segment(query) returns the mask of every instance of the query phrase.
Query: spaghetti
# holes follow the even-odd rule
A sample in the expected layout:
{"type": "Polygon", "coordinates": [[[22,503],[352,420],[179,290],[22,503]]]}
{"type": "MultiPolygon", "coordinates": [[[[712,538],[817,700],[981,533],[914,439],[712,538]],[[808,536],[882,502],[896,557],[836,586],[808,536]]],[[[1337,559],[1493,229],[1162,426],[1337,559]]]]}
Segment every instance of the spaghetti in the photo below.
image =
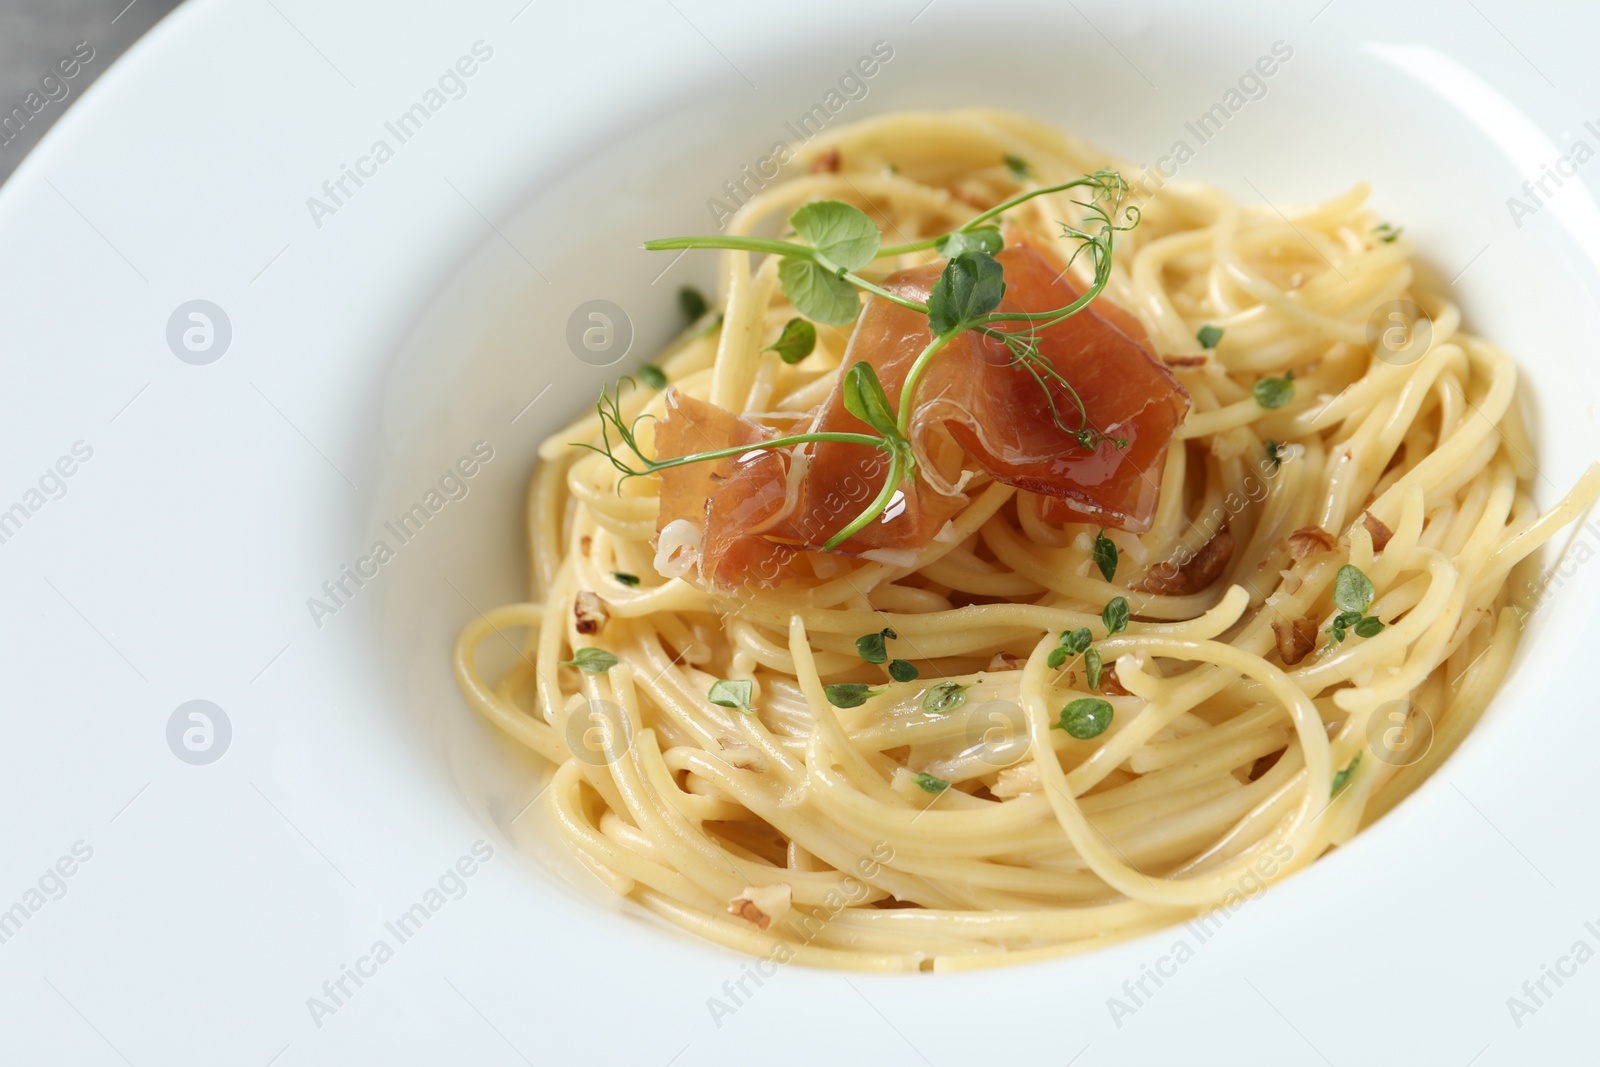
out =
{"type": "MultiPolygon", "coordinates": [[[[1155,471],[1161,489],[1146,533],[1045,520],[1040,498],[978,472],[964,473],[966,501],[932,540],[902,557],[803,552],[794,581],[719,589],[682,570],[657,530],[661,477],[628,478],[572,441],[601,445],[603,422],[592,414],[545,442],[527,500],[533,599],[491,610],[462,631],[453,662],[464,695],[491,724],[556,765],[547,808],[562,837],[608,889],[703,937],[766,958],[872,970],[959,969],[1070,952],[1146,933],[1248,895],[1343,843],[1414,790],[1463,739],[1506,674],[1521,626],[1511,595],[1513,570],[1600,494],[1600,466],[1542,516],[1531,503],[1532,448],[1516,408],[1516,366],[1492,344],[1461,331],[1459,309],[1415,279],[1409,242],[1366,209],[1364,186],[1292,215],[1237,205],[1215,188],[1172,184],[1132,191],[1143,220],[1119,237],[1103,299],[1136,315],[1192,405],[1155,471]],[[488,635],[521,629],[523,657],[492,682],[479,673],[476,648],[488,635]],[[1404,322],[1405,351],[1367,323],[1387,305],[1421,307],[1404,322]],[[860,651],[863,637],[914,667],[915,681],[895,681],[860,651]]],[[[731,235],[769,231],[807,201],[836,200],[862,208],[898,243],[951,231],[1010,196],[1112,165],[1102,154],[1057,130],[1007,113],[899,114],[832,131],[809,146],[811,170],[765,188],[728,223],[731,235]]],[[[721,321],[689,329],[658,361],[674,392],[619,391],[620,413],[665,418],[675,395],[792,426],[819,408],[839,381],[853,326],[818,326],[815,350],[791,365],[769,349],[796,314],[779,285],[776,257],[723,252],[721,321]]],[[[1006,213],[1009,230],[1069,258],[1075,249],[1056,223],[1082,224],[1087,206],[1068,193],[1040,195],[1006,213]]],[[[938,258],[923,250],[878,259],[860,273],[873,281],[938,258]]],[[[640,454],[650,451],[652,421],[640,422],[640,454]]],[[[861,503],[853,497],[832,518],[841,526],[861,503]]],[[[1072,264],[1081,290],[1093,264],[1072,264]]]]}

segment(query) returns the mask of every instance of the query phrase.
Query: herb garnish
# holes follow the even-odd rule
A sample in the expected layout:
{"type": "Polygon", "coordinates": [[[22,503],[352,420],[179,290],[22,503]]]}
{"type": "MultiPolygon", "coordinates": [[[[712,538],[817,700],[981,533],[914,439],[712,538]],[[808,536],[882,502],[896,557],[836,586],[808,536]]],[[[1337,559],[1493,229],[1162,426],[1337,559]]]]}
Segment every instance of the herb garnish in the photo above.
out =
{"type": "Polygon", "coordinates": [[[897,682],[908,682],[916,680],[920,673],[917,667],[908,661],[900,659],[895,659],[889,662],[887,669],[892,679],[897,682]]]}
{"type": "Polygon", "coordinates": [[[1074,630],[1062,631],[1058,646],[1050,652],[1047,658],[1047,666],[1052,669],[1057,669],[1063,665],[1068,657],[1076,657],[1089,649],[1092,639],[1092,633],[1087,627],[1074,630]]]}
{"type": "Polygon", "coordinates": [[[1214,350],[1224,335],[1224,328],[1212,325],[1206,325],[1199,330],[1196,337],[1203,349],[1214,350]]]}
{"type": "Polygon", "coordinates": [[[1258,380],[1252,387],[1252,395],[1259,406],[1266,409],[1275,409],[1283,407],[1294,397],[1294,374],[1291,369],[1282,377],[1271,377],[1258,380]]]}
{"type": "Polygon", "coordinates": [[[1102,612],[1102,620],[1107,630],[1107,635],[1112,636],[1126,629],[1129,619],[1130,610],[1127,600],[1119,595],[1108,602],[1102,612]]]}
{"type": "Polygon", "coordinates": [[[888,673],[896,682],[909,682],[919,677],[919,669],[904,659],[889,659],[885,641],[898,639],[898,634],[892,628],[886,627],[879,631],[864,635],[856,639],[855,644],[858,654],[866,661],[874,664],[887,664],[888,673]]]}
{"type": "MultiPolygon", "coordinates": [[[[1087,627],[1062,632],[1059,645],[1048,654],[1046,665],[1054,670],[1063,666],[1068,658],[1082,655],[1089,688],[1093,691],[1100,689],[1103,673],[1103,661],[1099,650],[1092,645],[1092,633],[1087,627]]],[[[1129,607],[1125,598],[1119,596],[1108,602],[1102,613],[1102,621],[1107,630],[1107,636],[1112,636],[1126,629],[1129,615],[1129,607]]]]}
{"type": "Polygon", "coordinates": [[[1093,691],[1098,691],[1101,684],[1103,669],[1102,659],[1098,649],[1091,647],[1084,651],[1084,659],[1088,686],[1093,691]]]}
{"type": "Polygon", "coordinates": [[[1105,580],[1109,582],[1114,578],[1118,563],[1118,551],[1115,543],[1107,536],[1102,528],[1097,535],[1093,543],[1092,558],[1105,580]]]}
{"type": "Polygon", "coordinates": [[[966,322],[984,315],[999,305],[1006,289],[1002,265],[990,254],[982,251],[966,250],[949,260],[946,267],[932,287],[928,304],[929,329],[936,335],[953,335],[966,322]]]}
{"type": "Polygon", "coordinates": [[[1385,243],[1392,243],[1402,235],[1404,227],[1394,227],[1390,222],[1383,222],[1373,229],[1373,234],[1381,241],[1385,243]]]}
{"type": "Polygon", "coordinates": [[[1331,644],[1340,644],[1345,638],[1347,630],[1353,630],[1357,636],[1367,638],[1375,636],[1385,628],[1385,624],[1375,616],[1367,616],[1366,612],[1376,598],[1375,588],[1369,578],[1358,568],[1349,564],[1341,566],[1335,577],[1333,599],[1340,612],[1330,624],[1331,644]]]}
{"type": "Polygon", "coordinates": [[[631,588],[638,588],[642,580],[636,575],[625,572],[612,572],[612,577],[620,583],[631,588]]]}
{"type": "Polygon", "coordinates": [[[1001,251],[1004,245],[1004,240],[1000,230],[995,227],[981,227],[973,230],[951,232],[939,238],[934,246],[938,253],[948,259],[955,259],[964,252],[975,251],[992,255],[1001,251]]]}
{"type": "Polygon", "coordinates": [[[793,365],[801,361],[814,350],[817,335],[815,326],[803,317],[790,318],[775,342],[761,350],[776,352],[784,363],[793,365]]]}
{"type": "Polygon", "coordinates": [[[749,680],[718,680],[712,684],[708,692],[708,699],[712,704],[736,709],[747,712],[752,712],[751,701],[753,694],[753,682],[749,680]]]}
{"type": "Polygon", "coordinates": [[[962,706],[967,700],[966,691],[971,686],[951,681],[942,681],[931,687],[925,695],[922,704],[923,710],[936,714],[945,714],[962,706]]]}
{"type": "Polygon", "coordinates": [[[684,286],[679,289],[678,298],[680,308],[684,316],[691,324],[699,320],[707,312],[709,305],[706,297],[696,288],[689,286],[684,286]]]}
{"type": "Polygon", "coordinates": [[[870,364],[856,361],[846,372],[841,386],[846,409],[869,427],[872,433],[807,432],[667,459],[647,459],[636,440],[637,419],[628,421],[620,408],[623,379],[598,401],[603,444],[579,446],[604,454],[625,480],[680,465],[817,442],[860,444],[885,453],[890,461],[881,492],[861,512],[823,542],[824,550],[833,549],[880,516],[917,470],[909,438],[919,383],[928,365],[952,339],[969,329],[1007,347],[1014,365],[1027,369],[1044,393],[1054,422],[1091,453],[1107,440],[1120,449],[1128,442],[1105,436],[1095,427],[1081,397],[1038,349],[1039,333],[1082,310],[1101,294],[1110,278],[1115,235],[1139,224],[1139,208],[1123,203],[1129,187],[1118,171],[1100,170],[1066,183],[1025,191],[977,215],[957,229],[936,237],[884,248],[876,224],[860,209],[834,200],[806,203],[789,218],[797,240],[723,234],[646,241],[647,250],[731,249],[778,255],[778,282],[794,308],[807,319],[833,325],[848,325],[860,313],[862,291],[928,316],[932,338],[908,370],[897,405],[891,403],[870,364]],[[1066,237],[1079,242],[1070,262],[1087,250],[1093,263],[1094,280],[1077,299],[1062,307],[1042,312],[996,311],[1005,292],[1004,271],[995,256],[1004,240],[991,221],[1035,196],[1085,188],[1083,226],[1061,223],[1066,237]],[[890,292],[854,273],[877,258],[930,250],[939,251],[948,261],[925,304],[890,292]],[[1063,389],[1077,407],[1078,426],[1067,426],[1050,385],[1063,389]],[[619,454],[618,443],[643,464],[635,468],[619,454]]]}
{"type": "Polygon", "coordinates": [[[1344,788],[1361,761],[1361,753],[1357,752],[1347,766],[1333,775],[1330,796],[1337,796],[1344,788]]]}
{"type": "Polygon", "coordinates": [[[855,646],[859,655],[867,662],[875,664],[884,664],[888,659],[885,641],[899,638],[897,633],[892,628],[886,627],[879,631],[856,638],[855,646]]]}
{"type": "Polygon", "coordinates": [[[1082,698],[1071,701],[1061,709],[1058,723],[1052,724],[1051,729],[1062,729],[1075,739],[1087,740],[1099,736],[1109,727],[1113,716],[1113,709],[1109,702],[1099,698],[1082,698]]]}
{"type": "Polygon", "coordinates": [[[619,662],[618,657],[606,650],[593,647],[587,647],[575,650],[573,660],[561,661],[558,665],[573,666],[587,673],[604,673],[619,662]]]}
{"type": "Polygon", "coordinates": [[[918,772],[915,777],[916,784],[926,792],[935,794],[940,793],[950,788],[951,782],[924,772],[918,772]]]}
{"type": "Polygon", "coordinates": [[[1013,154],[1008,153],[1003,158],[1004,163],[1014,180],[1020,183],[1031,177],[1031,167],[1025,160],[1013,154]]]}
{"type": "Polygon", "coordinates": [[[639,378],[648,386],[658,391],[664,391],[668,385],[668,380],[664,372],[658,367],[653,364],[645,363],[638,368],[639,378]]]}
{"type": "Polygon", "coordinates": [[[1070,631],[1063,631],[1061,645],[1067,649],[1070,654],[1078,654],[1088,649],[1092,640],[1092,633],[1086,626],[1070,631]]]}
{"type": "Polygon", "coordinates": [[[881,691],[862,683],[839,683],[825,686],[825,696],[831,705],[841,708],[853,708],[864,704],[867,699],[881,691]]]}
{"type": "Polygon", "coordinates": [[[1268,459],[1271,463],[1274,473],[1280,468],[1283,460],[1287,455],[1287,446],[1272,440],[1266,440],[1265,447],[1268,459]]]}
{"type": "MultiPolygon", "coordinates": [[[[788,221],[805,245],[790,248],[810,247],[811,255],[788,251],[779,263],[779,279],[783,290],[797,310],[809,318],[832,325],[846,325],[854,320],[860,308],[856,287],[845,276],[871,262],[879,252],[882,238],[876,226],[863,211],[838,201],[818,201],[802,205],[788,221]]],[[[646,248],[669,245],[673,242],[646,242],[646,248]]]]}

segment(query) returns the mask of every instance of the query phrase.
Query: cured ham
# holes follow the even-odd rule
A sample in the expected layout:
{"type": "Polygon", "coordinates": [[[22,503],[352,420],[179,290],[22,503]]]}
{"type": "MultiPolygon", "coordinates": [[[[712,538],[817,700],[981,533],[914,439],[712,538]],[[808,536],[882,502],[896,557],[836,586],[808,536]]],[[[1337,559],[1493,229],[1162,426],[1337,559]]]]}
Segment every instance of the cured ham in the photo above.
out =
{"type": "MultiPolygon", "coordinates": [[[[1136,318],[1102,298],[1037,335],[1038,363],[1025,367],[999,339],[963,331],[934,356],[920,380],[909,434],[918,461],[915,480],[898,488],[884,513],[832,551],[852,556],[900,561],[926,545],[966,503],[965,482],[978,473],[1043,497],[1042,516],[1048,521],[1081,521],[1135,531],[1148,530],[1155,509],[1166,448],[1188,409],[1188,396],[1155,354],[1136,318]],[[1090,449],[1080,440],[1080,411],[1069,390],[1048,372],[1052,369],[1075,389],[1100,440],[1090,449]]],[[[699,576],[715,587],[775,585],[791,572],[800,553],[817,550],[874,499],[889,467],[885,452],[864,445],[823,441],[788,450],[766,450],[663,470],[658,532],[680,519],[699,529],[699,576]]],[[[808,431],[872,433],[843,406],[843,371],[860,360],[871,363],[892,402],[897,403],[908,371],[931,340],[926,315],[873,296],[859,318],[832,394],[816,411],[808,431]]],[[[673,390],[667,394],[668,414],[656,424],[655,449],[661,459],[771,439],[774,430],[673,390]]],[[[1017,243],[998,253],[1008,287],[998,311],[1042,312],[1070,304],[1081,294],[1045,252],[1017,243]]],[[[882,285],[892,293],[925,302],[944,264],[936,263],[892,274],[882,285]]]]}

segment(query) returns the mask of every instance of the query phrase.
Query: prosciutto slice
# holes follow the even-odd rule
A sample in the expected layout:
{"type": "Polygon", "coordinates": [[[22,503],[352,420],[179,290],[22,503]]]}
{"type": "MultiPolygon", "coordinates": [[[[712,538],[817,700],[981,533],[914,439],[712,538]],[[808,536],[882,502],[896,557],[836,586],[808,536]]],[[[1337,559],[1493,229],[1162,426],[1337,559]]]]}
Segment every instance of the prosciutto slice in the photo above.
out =
{"type": "MultiPolygon", "coordinates": [[[[1133,316],[1102,298],[1038,335],[1038,354],[1077,391],[1101,440],[1092,450],[1079,443],[1080,412],[1068,389],[1038,368],[1023,367],[1000,340],[965,331],[931,360],[919,384],[910,436],[919,463],[915,480],[897,489],[884,514],[831,551],[845,555],[899,561],[926,545],[967,502],[963,484],[976,472],[1040,496],[1045,520],[1088,522],[1138,532],[1148,529],[1155,509],[1166,448],[1190,406],[1187,394],[1154,353],[1144,329],[1133,316]]],[[[700,529],[699,576],[713,587],[774,586],[805,565],[801,554],[816,551],[879,493],[888,467],[886,454],[864,445],[824,441],[785,451],[755,449],[741,456],[664,470],[657,530],[681,519],[700,529]]],[[[925,315],[872,296],[858,321],[833,392],[814,414],[809,431],[871,433],[843,404],[843,371],[859,360],[872,364],[892,403],[898,403],[907,372],[931,339],[925,315]]],[[[774,430],[670,389],[667,416],[656,424],[655,449],[661,459],[770,439],[774,430]]],[[[1059,266],[1038,248],[1019,242],[998,253],[1008,287],[999,311],[1044,311],[1070,304],[1081,295],[1059,266]]],[[[894,294],[925,302],[944,265],[936,263],[896,273],[882,284],[894,294]]]]}

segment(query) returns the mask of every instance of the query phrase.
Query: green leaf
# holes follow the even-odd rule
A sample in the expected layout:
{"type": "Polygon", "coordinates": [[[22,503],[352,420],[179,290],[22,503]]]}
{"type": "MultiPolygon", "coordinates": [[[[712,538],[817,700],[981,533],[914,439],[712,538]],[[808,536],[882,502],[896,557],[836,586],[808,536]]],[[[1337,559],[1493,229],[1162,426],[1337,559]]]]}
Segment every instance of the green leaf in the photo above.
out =
{"type": "Polygon", "coordinates": [[[888,662],[888,672],[894,681],[903,683],[916,680],[920,673],[917,667],[908,661],[900,659],[895,659],[888,662]]]}
{"type": "Polygon", "coordinates": [[[1061,709],[1059,722],[1051,727],[1063,729],[1072,737],[1085,740],[1094,738],[1105,732],[1113,719],[1113,709],[1109,702],[1099,698],[1081,698],[1072,701],[1061,709]]]}
{"type": "Polygon", "coordinates": [[[1388,222],[1383,222],[1371,231],[1379,240],[1385,243],[1392,243],[1400,237],[1403,232],[1403,227],[1395,227],[1388,222]]]}
{"type": "Polygon", "coordinates": [[[1264,378],[1257,381],[1252,388],[1252,395],[1260,407],[1267,409],[1275,409],[1283,407],[1294,397],[1294,387],[1291,374],[1280,378],[1264,378]]]}
{"type": "Polygon", "coordinates": [[[753,682],[749,680],[717,680],[709,689],[708,698],[712,704],[749,712],[753,710],[750,703],[753,695],[753,682]]]}
{"type": "Polygon", "coordinates": [[[1075,630],[1065,630],[1061,632],[1058,647],[1052,650],[1047,658],[1047,666],[1053,669],[1058,668],[1064,664],[1068,657],[1074,657],[1089,651],[1092,641],[1092,632],[1087,628],[1079,628],[1075,630]]]}
{"type": "Polygon", "coordinates": [[[679,288],[678,296],[679,306],[687,320],[691,323],[697,321],[705,314],[709,307],[706,297],[696,288],[689,286],[679,288]]]}
{"type": "Polygon", "coordinates": [[[935,794],[940,793],[950,788],[951,782],[924,772],[918,772],[915,777],[916,784],[926,792],[935,794]]]}
{"type": "Polygon", "coordinates": [[[984,252],[966,251],[949,261],[931,291],[928,303],[929,327],[936,336],[949,333],[968,321],[993,310],[1000,304],[1006,290],[1002,267],[994,257],[984,252]]]}
{"type": "Polygon", "coordinates": [[[622,584],[631,588],[637,588],[640,584],[640,580],[639,576],[629,573],[623,572],[612,572],[613,578],[622,584]]]}
{"type": "Polygon", "coordinates": [[[972,230],[951,232],[937,239],[935,247],[939,254],[948,259],[953,259],[968,251],[977,251],[992,255],[999,252],[1004,246],[1004,239],[999,229],[994,227],[980,227],[972,230]]]}
{"type": "Polygon", "coordinates": [[[793,306],[803,315],[818,322],[839,326],[852,323],[860,312],[860,301],[857,289],[851,284],[811,259],[801,256],[785,256],[780,261],[778,272],[781,289],[793,306]]]}
{"type": "Polygon", "coordinates": [[[942,681],[931,687],[925,695],[922,704],[923,710],[937,714],[945,714],[962,706],[967,701],[966,691],[970,686],[950,681],[942,681]]]}
{"type": "Polygon", "coordinates": [[[819,201],[803,205],[788,220],[798,236],[828,259],[834,265],[852,271],[871,262],[876,255],[881,243],[879,230],[866,213],[857,208],[838,201],[819,201]]]}
{"type": "Polygon", "coordinates": [[[1224,335],[1224,328],[1211,325],[1206,325],[1199,330],[1196,337],[1203,349],[1214,350],[1224,335]]]}
{"type": "Polygon", "coordinates": [[[1114,635],[1126,629],[1129,619],[1129,606],[1127,600],[1119,595],[1108,602],[1102,612],[1102,620],[1106,628],[1108,636],[1114,635]]]}
{"type": "Polygon", "coordinates": [[[898,635],[893,629],[886,627],[880,631],[862,636],[856,639],[855,646],[861,658],[870,663],[881,664],[887,662],[886,640],[897,639],[898,635]]]}
{"type": "Polygon", "coordinates": [[[648,386],[658,391],[666,390],[668,384],[668,380],[665,374],[659,367],[649,363],[641,365],[638,369],[639,378],[648,386]]]}
{"type": "Polygon", "coordinates": [[[860,683],[842,683],[825,686],[825,696],[831,705],[841,708],[853,708],[864,704],[867,699],[879,692],[868,685],[860,683]]]}
{"type": "Polygon", "coordinates": [[[1093,691],[1098,691],[1101,684],[1103,669],[1102,659],[1097,648],[1090,647],[1084,653],[1084,660],[1089,688],[1093,691]]]}
{"type": "Polygon", "coordinates": [[[1358,621],[1353,628],[1357,636],[1364,638],[1374,637],[1385,629],[1385,624],[1375,616],[1367,616],[1358,621]]]}
{"type": "Polygon", "coordinates": [[[561,661],[560,665],[570,665],[589,673],[604,673],[619,662],[618,657],[606,650],[593,647],[585,647],[575,651],[573,660],[561,661]]]}
{"type": "Polygon", "coordinates": [[[1026,161],[1013,154],[1006,154],[1003,158],[1004,163],[1013,178],[1019,183],[1028,179],[1031,175],[1031,168],[1026,161]]]}
{"type": "Polygon", "coordinates": [[[1375,598],[1375,589],[1369,578],[1358,568],[1350,564],[1341,566],[1335,577],[1333,598],[1334,604],[1344,612],[1364,613],[1375,598]]]}
{"type": "Polygon", "coordinates": [[[873,367],[868,362],[858,361],[847,371],[843,384],[843,402],[846,410],[883,436],[892,440],[900,438],[893,409],[873,367]]]}
{"type": "Polygon", "coordinates": [[[776,342],[762,350],[777,352],[784,363],[792,365],[802,360],[813,351],[816,341],[816,328],[809,320],[799,317],[789,319],[776,342]]]}
{"type": "Polygon", "coordinates": [[[1093,544],[1092,557],[1094,562],[1106,581],[1111,581],[1114,577],[1118,564],[1118,551],[1115,543],[1107,536],[1103,529],[1097,535],[1093,544]]]}
{"type": "Polygon", "coordinates": [[[1267,440],[1265,444],[1266,453],[1274,471],[1278,470],[1287,452],[1286,446],[1282,445],[1275,441],[1267,440]]]}
{"type": "Polygon", "coordinates": [[[1361,761],[1361,753],[1357,752],[1346,767],[1333,775],[1330,796],[1336,796],[1344,789],[1353,773],[1361,761]]]}
{"type": "MultiPolygon", "coordinates": [[[[1363,620],[1362,610],[1344,610],[1335,616],[1329,628],[1333,644],[1341,644],[1350,628],[1356,627],[1359,634],[1359,625],[1363,620]]],[[[1356,576],[1365,582],[1365,577],[1357,568],[1350,567],[1356,576]]],[[[1340,594],[1338,588],[1338,578],[1336,575],[1336,590],[1335,595],[1336,601],[1340,594]]],[[[1377,622],[1378,630],[1383,629],[1383,623],[1377,622]]],[[[1358,588],[1353,595],[1360,595],[1358,588]]]]}

